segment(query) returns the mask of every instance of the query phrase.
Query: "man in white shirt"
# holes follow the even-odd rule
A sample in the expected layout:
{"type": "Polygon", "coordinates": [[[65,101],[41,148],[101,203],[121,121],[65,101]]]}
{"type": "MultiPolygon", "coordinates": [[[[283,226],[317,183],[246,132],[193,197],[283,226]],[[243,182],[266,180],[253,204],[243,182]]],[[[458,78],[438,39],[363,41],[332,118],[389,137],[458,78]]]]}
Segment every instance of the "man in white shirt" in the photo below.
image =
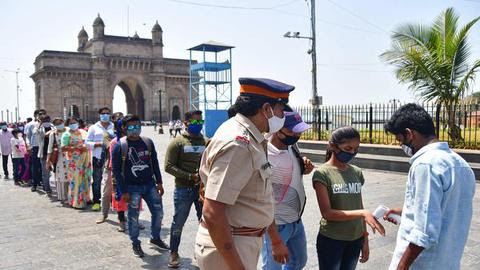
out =
{"type": "Polygon", "coordinates": [[[102,177],[106,155],[107,144],[114,136],[114,128],[113,123],[110,122],[111,112],[109,108],[105,107],[98,110],[100,120],[89,128],[86,140],[87,146],[92,150],[93,180],[92,186],[93,196],[93,202],[92,211],[99,211],[101,207],[100,205],[101,195],[101,189],[102,177]]]}
{"type": "Polygon", "coordinates": [[[6,122],[1,122],[0,125],[0,143],[1,147],[2,159],[4,175],[4,179],[8,179],[9,178],[8,165],[8,159],[11,154],[11,138],[13,137],[10,129],[8,129],[7,124],[6,122]]]}

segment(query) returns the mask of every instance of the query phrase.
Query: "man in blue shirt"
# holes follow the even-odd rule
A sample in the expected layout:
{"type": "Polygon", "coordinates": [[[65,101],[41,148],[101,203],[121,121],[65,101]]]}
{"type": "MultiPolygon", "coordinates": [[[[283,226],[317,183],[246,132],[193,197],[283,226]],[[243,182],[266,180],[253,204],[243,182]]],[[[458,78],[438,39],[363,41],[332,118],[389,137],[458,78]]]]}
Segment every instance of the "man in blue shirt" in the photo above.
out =
{"type": "Polygon", "coordinates": [[[403,209],[398,208],[390,210],[384,217],[395,224],[395,221],[386,217],[391,213],[402,215],[397,238],[397,243],[389,270],[414,269],[445,269],[451,270],[460,269],[460,262],[467,239],[472,216],[472,206],[475,189],[475,176],[467,162],[449,148],[448,143],[437,141],[432,119],[426,111],[418,105],[411,103],[403,106],[397,110],[385,126],[386,131],[395,135],[407,155],[411,157],[411,167],[409,172],[403,209]]]}
{"type": "Polygon", "coordinates": [[[141,132],[141,122],[138,116],[130,114],[124,117],[122,127],[126,132],[127,136],[122,138],[114,147],[112,155],[112,171],[117,182],[117,188],[116,197],[123,200],[128,203],[128,224],[129,234],[132,244],[134,255],[138,257],[143,257],[144,253],[142,249],[138,238],[139,234],[139,228],[138,221],[141,199],[144,199],[151,213],[151,235],[150,244],[155,247],[162,250],[168,250],[168,246],[160,239],[160,233],[163,216],[163,206],[161,197],[164,192],[156,151],[153,143],[151,139],[140,136],[141,132]]]}

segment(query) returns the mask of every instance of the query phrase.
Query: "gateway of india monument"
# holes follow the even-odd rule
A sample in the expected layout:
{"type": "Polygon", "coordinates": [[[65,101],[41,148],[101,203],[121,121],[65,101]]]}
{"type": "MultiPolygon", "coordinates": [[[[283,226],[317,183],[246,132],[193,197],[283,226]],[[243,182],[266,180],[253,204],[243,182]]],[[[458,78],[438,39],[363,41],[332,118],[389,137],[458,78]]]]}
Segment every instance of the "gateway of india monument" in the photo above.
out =
{"type": "Polygon", "coordinates": [[[136,113],[144,120],[159,120],[161,114],[163,121],[180,118],[189,106],[189,60],[164,58],[163,53],[163,32],[157,20],[151,31],[152,39],[140,38],[137,33],[132,37],[106,35],[104,23],[99,14],[93,24],[93,37],[89,38],[88,33],[82,28],[78,35],[78,52],[44,50],[35,58],[35,72],[31,77],[35,83],[35,100],[36,108],[45,108],[51,117],[74,115],[86,119],[89,123],[97,120],[97,110],[102,107],[112,108],[114,90],[117,85],[124,91],[127,104],[127,113],[136,113]]]}

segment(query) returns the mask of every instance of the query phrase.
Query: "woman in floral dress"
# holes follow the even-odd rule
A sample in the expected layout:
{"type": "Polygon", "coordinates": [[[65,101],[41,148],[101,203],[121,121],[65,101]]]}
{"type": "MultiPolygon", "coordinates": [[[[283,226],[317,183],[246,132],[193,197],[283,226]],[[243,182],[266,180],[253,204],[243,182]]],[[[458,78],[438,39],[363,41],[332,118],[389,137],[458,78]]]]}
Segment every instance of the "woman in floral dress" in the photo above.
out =
{"type": "Polygon", "coordinates": [[[49,143],[47,153],[48,154],[47,158],[48,166],[51,167],[55,166],[54,170],[55,174],[55,184],[57,195],[57,199],[62,202],[68,202],[68,190],[69,182],[67,174],[67,166],[66,153],[68,152],[61,151],[61,141],[63,133],[68,132],[67,128],[65,127],[63,119],[59,118],[55,118],[52,123],[57,128],[49,132],[49,143]],[[56,149],[58,149],[58,156],[56,164],[51,164],[51,156],[56,149]]]}
{"type": "Polygon", "coordinates": [[[63,133],[61,142],[62,150],[66,152],[66,156],[68,163],[67,176],[70,182],[68,192],[68,197],[69,203],[73,208],[80,209],[85,209],[90,198],[89,179],[92,174],[91,155],[85,144],[86,131],[79,129],[78,118],[71,116],[66,123],[69,128],[68,132],[63,133]]]}

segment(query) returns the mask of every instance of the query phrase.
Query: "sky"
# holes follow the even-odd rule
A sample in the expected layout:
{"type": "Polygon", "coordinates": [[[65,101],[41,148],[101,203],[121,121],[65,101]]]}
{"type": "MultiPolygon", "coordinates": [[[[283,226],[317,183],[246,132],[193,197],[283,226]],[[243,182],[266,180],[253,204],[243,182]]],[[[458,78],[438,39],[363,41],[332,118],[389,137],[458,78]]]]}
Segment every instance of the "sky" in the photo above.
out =
{"type": "MultiPolygon", "coordinates": [[[[140,37],[151,38],[151,29],[157,19],[163,29],[164,57],[189,59],[187,48],[209,40],[213,40],[235,46],[232,59],[234,84],[233,88],[234,96],[238,94],[238,77],[268,77],[296,86],[289,102],[294,105],[306,105],[311,95],[311,59],[307,52],[310,46],[309,40],[284,38],[283,34],[288,31],[297,31],[306,36],[310,33],[309,11],[308,1],[302,0],[152,0],[92,0],[72,1],[50,0],[39,1],[29,0],[0,0],[0,10],[4,11],[0,17],[0,109],[13,111],[16,105],[15,84],[15,73],[11,72],[19,68],[20,102],[20,118],[32,115],[34,107],[34,84],[30,76],[34,71],[33,60],[43,50],[76,51],[78,33],[83,25],[91,38],[93,21],[99,12],[105,23],[105,35],[132,35],[137,31],[140,37]]],[[[379,55],[390,47],[390,34],[401,23],[430,23],[445,9],[453,6],[460,15],[462,24],[480,15],[480,0],[316,0],[317,36],[318,93],[326,105],[345,104],[386,103],[393,99],[404,101],[414,101],[415,97],[405,84],[399,84],[390,67],[379,59],[379,55]]],[[[472,59],[480,59],[480,22],[470,32],[472,59]]],[[[121,91],[115,91],[114,109],[124,106],[121,91]]],[[[474,91],[480,90],[479,82],[474,91]]]]}

